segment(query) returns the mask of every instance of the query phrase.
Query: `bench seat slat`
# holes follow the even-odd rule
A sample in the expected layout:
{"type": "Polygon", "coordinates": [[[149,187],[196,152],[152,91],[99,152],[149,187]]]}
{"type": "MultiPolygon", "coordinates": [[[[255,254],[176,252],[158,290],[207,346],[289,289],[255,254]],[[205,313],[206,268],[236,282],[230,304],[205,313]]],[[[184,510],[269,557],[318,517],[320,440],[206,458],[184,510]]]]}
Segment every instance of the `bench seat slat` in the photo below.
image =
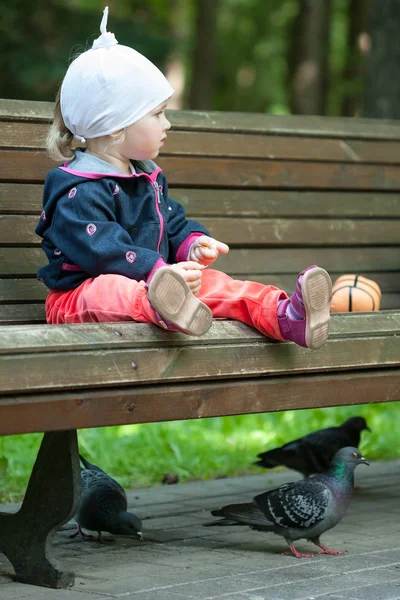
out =
{"type": "Polygon", "coordinates": [[[84,428],[148,422],[203,418],[227,415],[250,414],[304,408],[364,404],[367,398],[373,398],[375,402],[385,402],[389,400],[400,400],[400,369],[391,368],[333,373],[273,377],[246,378],[239,380],[217,380],[210,382],[195,382],[188,384],[169,384],[165,386],[116,387],[92,390],[60,391],[38,395],[26,394],[0,397],[1,418],[0,423],[0,435],[84,428]]]}
{"type": "Polygon", "coordinates": [[[400,367],[400,336],[389,335],[337,339],[333,337],[328,339],[323,351],[314,353],[311,361],[309,350],[290,344],[274,344],[268,341],[246,339],[243,343],[222,344],[210,342],[206,345],[177,345],[120,349],[114,348],[99,350],[56,352],[13,354],[4,355],[0,363],[0,394],[44,391],[102,387],[120,385],[140,385],[152,383],[165,384],[178,381],[204,381],[222,377],[227,379],[241,377],[292,374],[343,370],[361,368],[400,367]]]}
{"type": "MultiPolygon", "coordinates": [[[[345,192],[309,191],[249,190],[176,188],[169,187],[169,196],[183,204],[189,217],[244,217],[271,218],[275,217],[352,218],[400,218],[400,193],[378,192],[345,192]]],[[[31,214],[38,218],[42,209],[43,184],[0,183],[0,214],[31,214]]]]}
{"type": "MultiPolygon", "coordinates": [[[[115,323],[98,323],[66,325],[40,325],[33,327],[17,325],[13,328],[0,327],[0,355],[15,354],[93,350],[99,351],[113,348],[117,349],[179,346],[183,347],[192,346],[234,344],[246,344],[250,341],[276,344],[249,326],[236,321],[216,319],[208,333],[198,338],[177,333],[168,333],[149,324],[127,322],[115,323]]],[[[400,334],[400,310],[371,313],[346,313],[333,315],[330,327],[330,339],[337,339],[380,336],[384,335],[393,336],[400,334]]]]}

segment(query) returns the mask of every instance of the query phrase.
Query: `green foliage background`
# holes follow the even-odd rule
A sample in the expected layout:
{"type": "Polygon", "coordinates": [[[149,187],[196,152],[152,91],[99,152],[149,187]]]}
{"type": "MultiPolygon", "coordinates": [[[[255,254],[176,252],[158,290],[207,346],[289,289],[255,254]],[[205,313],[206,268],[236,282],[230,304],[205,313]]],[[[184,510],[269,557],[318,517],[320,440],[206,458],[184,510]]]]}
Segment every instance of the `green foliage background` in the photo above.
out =
{"type": "MultiPolygon", "coordinates": [[[[263,0],[219,0],[216,29],[215,90],[212,105],[213,110],[260,112],[283,114],[288,112],[288,55],[292,25],[299,9],[298,0],[286,0],[270,2],[263,0]]],[[[38,0],[31,2],[24,0],[3,0],[0,6],[0,97],[53,101],[68,65],[76,54],[87,49],[98,35],[104,0],[38,0]]],[[[110,1],[109,30],[114,32],[120,43],[129,45],[143,53],[163,70],[172,56],[181,60],[186,72],[186,98],[191,76],[191,61],[195,23],[195,0],[120,0],[116,2],[110,1]]],[[[360,90],[361,80],[346,81],[343,74],[346,57],[346,39],[348,24],[348,0],[333,0],[332,33],[330,43],[330,81],[328,114],[340,114],[343,94],[350,89],[355,93],[360,90]]]]}
{"type": "MultiPolygon", "coordinates": [[[[262,472],[259,468],[251,466],[258,453],[277,446],[316,429],[340,424],[352,415],[363,415],[366,419],[373,433],[363,432],[360,448],[370,460],[392,460],[400,457],[397,428],[399,403],[380,404],[294,411],[187,421],[148,424],[92,429],[79,431],[80,450],[84,456],[108,472],[128,488],[160,484],[165,473],[171,472],[179,475],[180,481],[262,472]]],[[[22,498],[41,438],[41,434],[0,437],[0,502],[16,502],[22,498]]]]}

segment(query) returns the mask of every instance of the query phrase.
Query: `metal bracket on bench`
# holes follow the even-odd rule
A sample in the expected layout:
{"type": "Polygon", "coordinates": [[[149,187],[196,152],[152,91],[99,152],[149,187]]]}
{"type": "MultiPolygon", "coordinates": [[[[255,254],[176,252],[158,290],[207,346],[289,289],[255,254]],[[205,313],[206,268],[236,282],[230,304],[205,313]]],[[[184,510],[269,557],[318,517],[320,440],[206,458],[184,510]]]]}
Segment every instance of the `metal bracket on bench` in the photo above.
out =
{"type": "Polygon", "coordinates": [[[15,569],[16,581],[35,585],[56,588],[67,587],[74,584],[75,573],[62,571],[53,557],[52,548],[52,540],[55,532],[75,514],[79,502],[81,490],[81,479],[76,430],[45,433],[35,462],[21,509],[15,514],[0,513],[0,551],[5,554],[15,569]]]}

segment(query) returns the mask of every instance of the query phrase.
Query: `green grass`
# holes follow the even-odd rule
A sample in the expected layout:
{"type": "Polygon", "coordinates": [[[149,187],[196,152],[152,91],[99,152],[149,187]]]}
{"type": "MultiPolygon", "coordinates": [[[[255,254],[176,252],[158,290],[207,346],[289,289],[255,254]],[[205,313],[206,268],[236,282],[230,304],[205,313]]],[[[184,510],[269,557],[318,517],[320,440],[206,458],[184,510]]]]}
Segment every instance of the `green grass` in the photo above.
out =
{"type": "MultiPolygon", "coordinates": [[[[390,460],[400,457],[397,428],[400,403],[381,404],[282,412],[198,420],[113,427],[83,430],[79,431],[80,450],[89,460],[97,464],[121,482],[127,488],[148,486],[160,483],[165,472],[177,473],[181,481],[262,472],[251,464],[259,452],[269,449],[316,429],[339,424],[351,415],[363,415],[366,419],[373,433],[364,432],[360,448],[370,460],[390,460]]],[[[22,499],[41,438],[41,434],[11,436],[0,438],[0,502],[16,502],[22,499]]]]}

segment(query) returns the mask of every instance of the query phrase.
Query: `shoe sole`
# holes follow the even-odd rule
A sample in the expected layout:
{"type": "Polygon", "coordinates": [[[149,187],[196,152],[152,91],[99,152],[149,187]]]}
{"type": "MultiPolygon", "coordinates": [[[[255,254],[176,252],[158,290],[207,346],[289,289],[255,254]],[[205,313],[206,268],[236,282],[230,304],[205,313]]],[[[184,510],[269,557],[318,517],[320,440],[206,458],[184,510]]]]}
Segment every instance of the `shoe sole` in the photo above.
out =
{"type": "Polygon", "coordinates": [[[324,345],[327,340],[329,333],[330,310],[332,295],[332,283],[329,275],[323,268],[317,267],[306,272],[303,276],[301,287],[303,300],[306,313],[306,324],[305,341],[308,348],[317,349],[324,345]]]}
{"type": "Polygon", "coordinates": [[[168,267],[161,267],[155,274],[152,279],[148,289],[148,297],[150,302],[153,307],[165,320],[169,321],[183,332],[195,336],[200,336],[206,333],[210,329],[213,319],[212,313],[210,309],[193,295],[188,285],[181,275],[173,269],[168,267]]]}

